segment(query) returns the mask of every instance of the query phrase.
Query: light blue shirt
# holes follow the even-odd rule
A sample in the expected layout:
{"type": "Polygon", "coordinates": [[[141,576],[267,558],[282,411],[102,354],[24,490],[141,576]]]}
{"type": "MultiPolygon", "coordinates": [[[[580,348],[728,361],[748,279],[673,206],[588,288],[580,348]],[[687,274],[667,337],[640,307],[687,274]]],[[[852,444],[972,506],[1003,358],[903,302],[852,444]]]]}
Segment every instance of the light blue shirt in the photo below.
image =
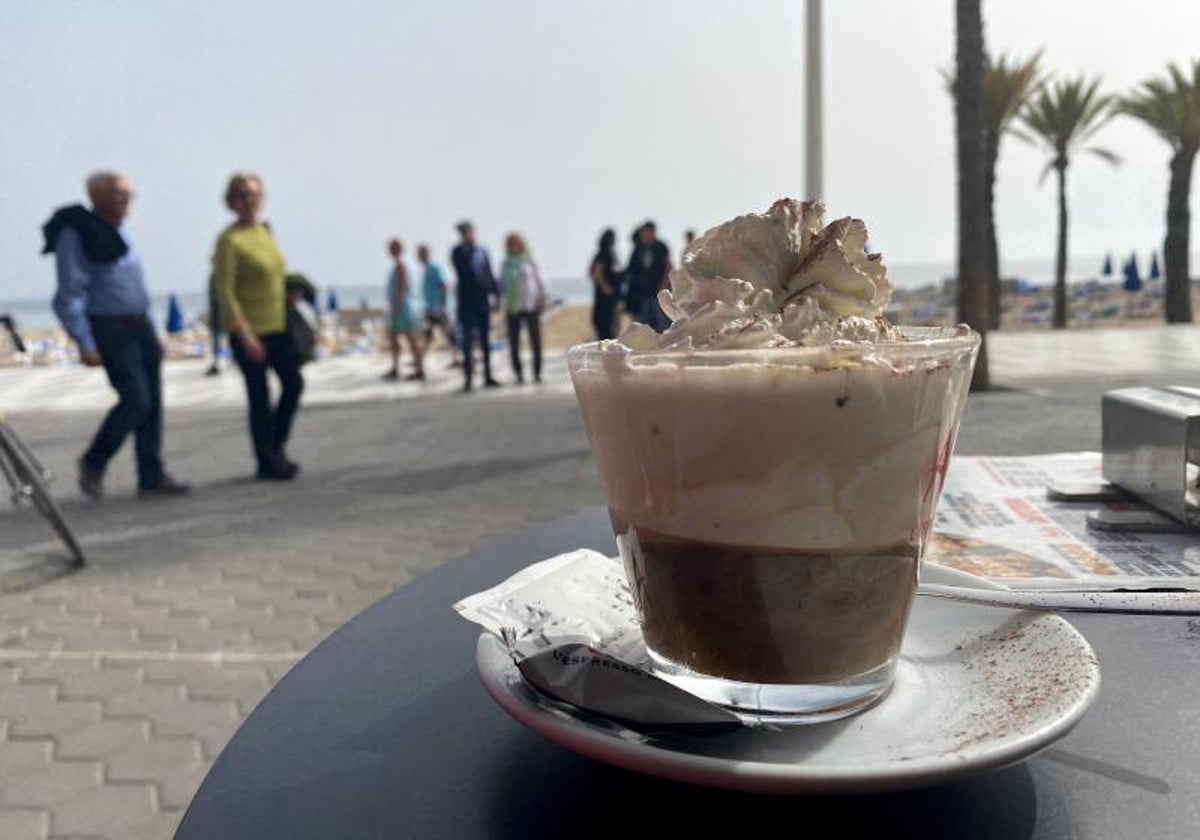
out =
{"type": "Polygon", "coordinates": [[[94,351],[96,347],[88,317],[95,316],[149,315],[150,299],[145,287],[142,262],[138,251],[129,236],[122,230],[121,235],[130,249],[122,258],[110,263],[95,263],[84,254],[78,234],[74,229],[66,228],[60,232],[55,244],[57,288],[53,301],[53,309],[67,332],[78,344],[81,351],[94,351]]]}
{"type": "Polygon", "coordinates": [[[427,312],[433,312],[444,311],[446,307],[446,286],[444,269],[439,265],[431,261],[424,267],[423,282],[423,296],[427,312]]]}

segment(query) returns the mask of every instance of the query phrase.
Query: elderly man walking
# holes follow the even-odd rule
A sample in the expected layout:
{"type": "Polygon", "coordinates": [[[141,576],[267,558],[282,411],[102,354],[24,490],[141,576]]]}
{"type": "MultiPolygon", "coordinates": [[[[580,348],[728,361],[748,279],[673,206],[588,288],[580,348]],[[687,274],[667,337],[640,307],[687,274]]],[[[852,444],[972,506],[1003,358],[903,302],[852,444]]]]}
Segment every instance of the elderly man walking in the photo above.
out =
{"type": "Polygon", "coordinates": [[[135,435],[139,494],[143,496],[180,495],[190,489],[165,473],[161,457],[163,412],[161,394],[161,349],[149,315],[150,301],[144,282],[140,255],[122,226],[134,194],[128,178],[113,172],[97,172],[87,180],[87,191],[93,208],[74,205],[58,209],[44,227],[45,253],[55,253],[58,285],[52,306],[66,331],[77,344],[82,362],[89,367],[103,366],[119,401],[107,416],[79,461],[79,487],[87,497],[97,501],[103,494],[103,478],[108,463],[131,432],[135,435]]]}

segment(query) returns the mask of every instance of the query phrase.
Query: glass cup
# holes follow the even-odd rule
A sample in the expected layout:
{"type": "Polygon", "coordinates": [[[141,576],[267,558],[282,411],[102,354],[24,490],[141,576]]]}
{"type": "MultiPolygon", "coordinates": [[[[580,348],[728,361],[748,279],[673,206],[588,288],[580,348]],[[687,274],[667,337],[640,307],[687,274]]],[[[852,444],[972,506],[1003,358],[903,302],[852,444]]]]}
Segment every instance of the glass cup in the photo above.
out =
{"type": "Polygon", "coordinates": [[[841,718],[866,708],[889,690],[980,340],[968,329],[910,328],[901,343],[748,350],[636,351],[594,343],[571,348],[569,368],[656,674],[712,702],[777,723],[804,723],[841,718]]]}

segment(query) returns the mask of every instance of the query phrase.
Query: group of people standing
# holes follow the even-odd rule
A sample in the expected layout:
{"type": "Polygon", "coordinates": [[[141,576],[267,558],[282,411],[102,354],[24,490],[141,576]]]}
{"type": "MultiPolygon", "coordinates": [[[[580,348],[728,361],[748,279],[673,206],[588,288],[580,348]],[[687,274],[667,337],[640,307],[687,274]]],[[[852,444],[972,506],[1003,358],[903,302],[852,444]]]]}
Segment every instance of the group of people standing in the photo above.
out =
{"type": "Polygon", "coordinates": [[[388,247],[392,262],[387,284],[392,364],[384,379],[400,379],[400,338],[405,338],[413,355],[413,372],[403,378],[410,380],[424,380],[424,357],[438,329],[452,346],[460,347],[464,393],[474,390],[474,348],[477,343],[481,349],[484,387],[497,388],[501,383],[493,376],[490,347],[491,313],[504,311],[511,363],[516,383],[523,384],[525,379],[520,350],[521,333],[527,331],[533,358],[533,380],[540,383],[542,370],[541,316],[547,304],[546,286],[540,268],[533,259],[525,239],[517,232],[508,233],[499,278],[493,273],[490,255],[477,241],[473,223],[464,220],[456,226],[460,239],[449,255],[456,279],[456,323],[451,322],[447,307],[449,296],[444,269],[432,260],[428,245],[418,245],[417,254],[422,267],[422,290],[425,303],[424,338],[422,343],[412,304],[411,285],[403,258],[404,246],[398,238],[390,241],[388,247]]]}
{"type": "MultiPolygon", "coordinates": [[[[150,317],[150,300],[139,253],[123,224],[135,194],[128,178],[116,172],[98,172],[86,181],[91,208],[76,204],[58,209],[44,227],[45,251],[56,256],[57,287],[52,306],[87,366],[103,367],[118,398],[78,462],[80,486],[87,497],[101,498],[106,466],[128,436],[134,435],[140,495],[178,495],[190,489],[167,473],[161,458],[163,414],[161,374],[162,348],[150,317]]],[[[235,220],[218,235],[213,254],[212,295],[246,388],[250,437],[259,480],[293,480],[300,470],[286,449],[305,384],[301,368],[311,353],[312,336],[296,313],[312,291],[306,282],[290,284],[284,257],[261,213],[264,200],[263,179],[251,172],[237,172],[229,179],[223,199],[235,220]],[[272,406],[267,379],[270,370],[280,381],[279,397],[272,406]]],[[[520,349],[522,332],[527,333],[532,352],[532,380],[542,381],[541,317],[547,305],[547,284],[522,235],[509,232],[498,277],[469,220],[458,223],[459,241],[449,255],[455,278],[456,319],[450,319],[447,274],[424,243],[417,248],[425,310],[422,324],[416,318],[402,241],[393,238],[387,245],[392,262],[387,285],[392,366],[384,378],[400,379],[400,339],[406,340],[413,355],[413,370],[405,379],[425,379],[425,355],[437,330],[461,353],[464,392],[474,390],[476,344],[481,352],[484,387],[501,387],[492,370],[490,335],[492,313],[504,312],[512,371],[518,385],[526,380],[520,349]]],[[[593,322],[598,338],[615,337],[619,307],[660,331],[670,325],[656,298],[667,284],[672,262],[668,247],[658,239],[655,223],[647,221],[634,230],[632,254],[624,268],[617,265],[615,231],[604,230],[590,273],[595,289],[593,322]]]]}
{"type": "MultiPolygon", "coordinates": [[[[616,338],[620,306],[635,320],[648,325],[660,332],[670,326],[670,320],[658,304],[658,293],[668,287],[668,279],[673,266],[669,248],[659,239],[655,222],[648,220],[634,229],[631,238],[632,250],[627,264],[622,269],[616,255],[616,232],[610,228],[603,231],[589,269],[589,275],[594,288],[592,322],[597,339],[616,338]]],[[[685,232],[685,251],[694,239],[694,232],[689,230],[685,232]]]]}

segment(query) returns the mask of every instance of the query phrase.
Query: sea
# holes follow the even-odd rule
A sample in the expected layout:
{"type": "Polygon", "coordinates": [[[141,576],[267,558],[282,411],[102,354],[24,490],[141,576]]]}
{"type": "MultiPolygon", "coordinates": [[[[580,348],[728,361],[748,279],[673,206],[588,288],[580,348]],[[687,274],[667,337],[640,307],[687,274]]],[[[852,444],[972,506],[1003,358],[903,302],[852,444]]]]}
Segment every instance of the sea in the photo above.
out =
{"type": "MultiPolygon", "coordinates": [[[[940,286],[956,272],[952,263],[931,263],[889,264],[887,272],[897,288],[914,289],[930,286],[940,286]]],[[[30,299],[0,299],[0,314],[12,315],[20,327],[37,328],[55,326],[56,320],[49,303],[53,291],[52,284],[47,282],[45,297],[30,299]]],[[[335,296],[340,308],[385,307],[384,290],[380,284],[325,287],[320,290],[320,306],[327,309],[331,291],[335,296]]],[[[591,301],[591,283],[585,278],[551,278],[547,283],[550,300],[568,304],[583,304],[591,301]]],[[[1053,262],[1050,258],[1006,262],[1002,270],[1006,277],[1018,277],[1034,285],[1046,285],[1053,281],[1053,262]]],[[[205,290],[188,289],[176,293],[186,321],[204,315],[209,307],[205,290]]],[[[1071,282],[1080,282],[1099,277],[1103,257],[1072,259],[1072,268],[1094,267],[1093,271],[1071,271],[1071,282]]],[[[152,295],[153,318],[159,323],[165,322],[170,292],[152,295]]],[[[1118,276],[1103,279],[1119,282],[1118,276]]]]}

